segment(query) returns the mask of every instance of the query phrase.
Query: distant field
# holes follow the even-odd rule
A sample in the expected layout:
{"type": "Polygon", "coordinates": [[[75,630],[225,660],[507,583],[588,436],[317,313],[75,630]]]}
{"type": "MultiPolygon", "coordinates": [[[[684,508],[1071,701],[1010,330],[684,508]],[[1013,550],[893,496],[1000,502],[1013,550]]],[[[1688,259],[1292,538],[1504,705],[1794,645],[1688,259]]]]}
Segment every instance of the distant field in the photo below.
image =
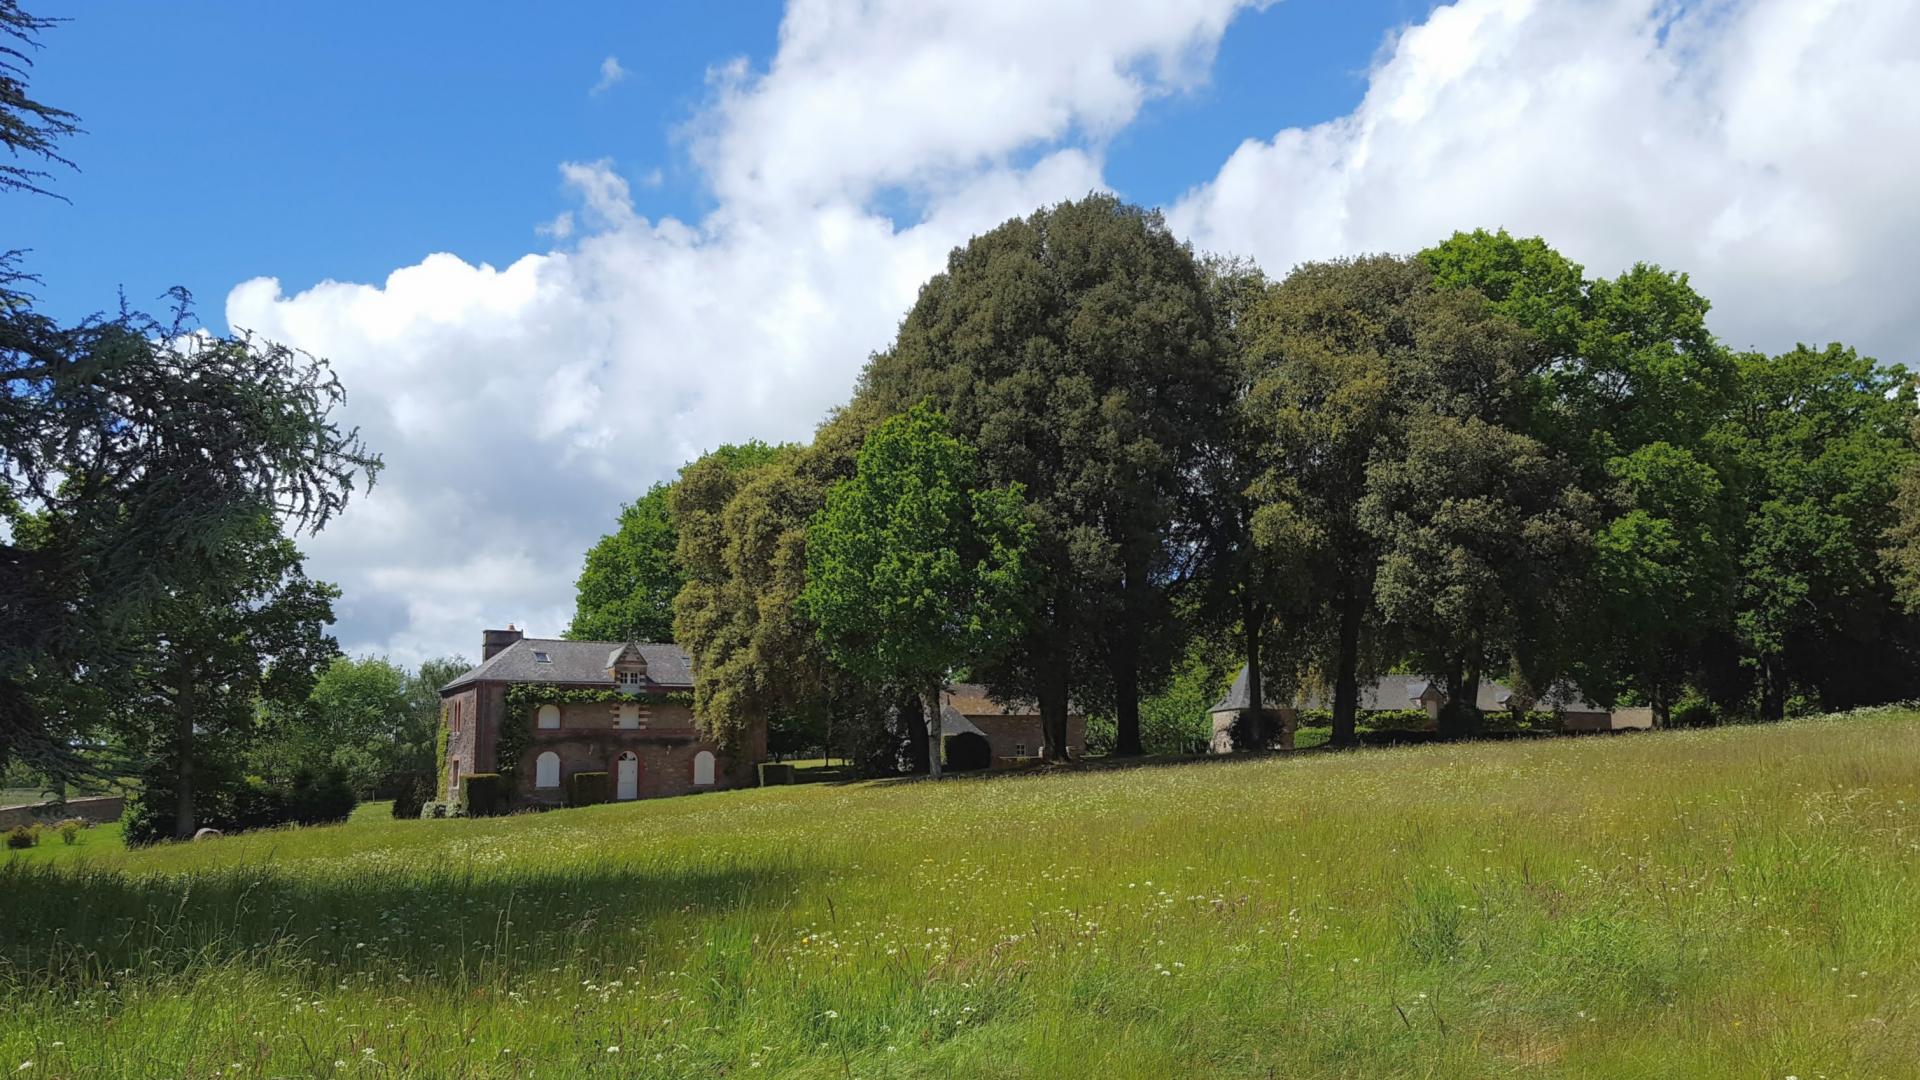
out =
{"type": "Polygon", "coordinates": [[[1177,1077],[1879,1077],[1920,1073],[1920,715],[1883,711],[1754,728],[1402,749],[982,779],[772,788],[490,821],[393,822],[370,808],[348,825],[82,857],[0,857],[0,1075],[28,1077],[1012,1076],[1177,1077]]]}

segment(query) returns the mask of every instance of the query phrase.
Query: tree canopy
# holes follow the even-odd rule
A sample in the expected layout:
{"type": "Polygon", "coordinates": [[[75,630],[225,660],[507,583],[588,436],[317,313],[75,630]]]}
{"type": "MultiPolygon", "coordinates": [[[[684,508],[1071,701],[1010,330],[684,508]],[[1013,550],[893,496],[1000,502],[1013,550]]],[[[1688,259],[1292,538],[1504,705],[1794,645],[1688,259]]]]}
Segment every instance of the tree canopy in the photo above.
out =
{"type": "Polygon", "coordinates": [[[930,771],[940,773],[941,690],[949,671],[993,658],[1016,637],[1032,581],[1026,555],[1035,531],[1025,516],[1019,487],[982,487],[975,450],[951,435],[945,417],[921,404],[904,413],[885,421],[868,436],[857,458],[854,475],[835,484],[808,528],[807,582],[799,601],[835,660],[853,673],[880,684],[920,690],[927,719],[930,771]]]}

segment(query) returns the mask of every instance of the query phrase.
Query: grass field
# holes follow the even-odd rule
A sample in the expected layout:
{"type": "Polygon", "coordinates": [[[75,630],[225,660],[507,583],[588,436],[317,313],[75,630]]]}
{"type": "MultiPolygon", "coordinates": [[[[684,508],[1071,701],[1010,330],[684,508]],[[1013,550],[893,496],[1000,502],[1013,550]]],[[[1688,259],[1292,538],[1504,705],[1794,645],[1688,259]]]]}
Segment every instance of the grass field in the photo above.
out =
{"type": "Polygon", "coordinates": [[[351,823],[125,853],[0,859],[0,1075],[47,1077],[991,1076],[1872,1077],[1920,1075],[1920,715],[1883,711],[1755,728],[1321,754],[1031,777],[767,789],[487,821],[394,822],[366,813],[351,823]]]}

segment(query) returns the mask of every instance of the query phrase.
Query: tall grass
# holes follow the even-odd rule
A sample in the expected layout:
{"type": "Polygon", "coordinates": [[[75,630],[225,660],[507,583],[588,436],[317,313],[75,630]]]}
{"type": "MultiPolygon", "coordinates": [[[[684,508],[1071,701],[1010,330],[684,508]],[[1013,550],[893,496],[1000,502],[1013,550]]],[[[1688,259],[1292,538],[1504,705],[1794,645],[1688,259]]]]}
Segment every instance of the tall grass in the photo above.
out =
{"type": "Polygon", "coordinates": [[[1104,1076],[1920,1076],[1920,715],[1882,711],[1756,728],[1511,744],[1429,747],[1042,776],[765,789],[491,821],[356,822],[111,855],[0,862],[0,1073],[27,1076],[1104,1076]]]}

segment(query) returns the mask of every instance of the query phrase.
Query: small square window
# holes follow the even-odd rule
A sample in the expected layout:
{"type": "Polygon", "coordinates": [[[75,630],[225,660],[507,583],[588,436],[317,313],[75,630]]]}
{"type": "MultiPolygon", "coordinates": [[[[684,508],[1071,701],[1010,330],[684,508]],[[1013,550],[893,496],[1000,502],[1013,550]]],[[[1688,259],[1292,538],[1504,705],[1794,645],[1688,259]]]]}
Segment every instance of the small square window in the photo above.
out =
{"type": "Polygon", "coordinates": [[[533,655],[535,663],[551,663],[550,654],[544,651],[535,651],[533,655]]]}
{"type": "Polygon", "coordinates": [[[1023,757],[1027,756],[1027,749],[1026,744],[1022,742],[1013,744],[1013,757],[1023,757]]]}

